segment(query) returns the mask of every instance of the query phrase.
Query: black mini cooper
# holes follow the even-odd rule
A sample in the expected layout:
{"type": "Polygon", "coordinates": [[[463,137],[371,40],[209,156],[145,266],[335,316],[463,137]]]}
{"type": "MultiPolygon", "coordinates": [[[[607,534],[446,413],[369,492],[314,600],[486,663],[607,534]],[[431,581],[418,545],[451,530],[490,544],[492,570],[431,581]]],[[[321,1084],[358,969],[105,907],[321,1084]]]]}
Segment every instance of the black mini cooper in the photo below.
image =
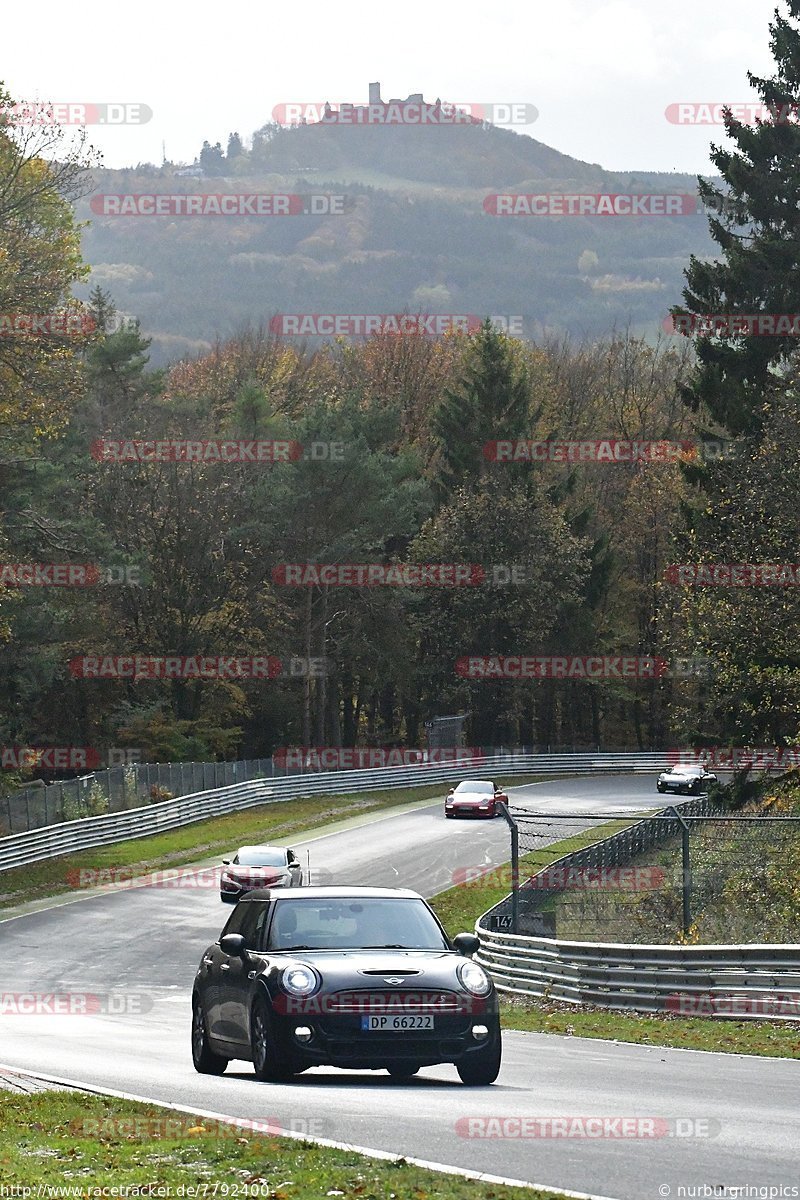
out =
{"type": "Polygon", "coordinates": [[[470,957],[478,948],[477,936],[463,932],[450,942],[432,911],[420,895],[408,890],[368,887],[308,887],[294,891],[262,889],[249,893],[237,905],[218,940],[204,952],[192,989],[192,1055],[196,1071],[221,1075],[231,1059],[252,1060],[258,1079],[280,1081],[317,1064],[354,1069],[387,1069],[392,1076],[408,1078],[427,1065],[453,1062],[463,1083],[485,1085],[494,1082],[500,1069],[501,1043],[497,995],[490,977],[470,957]]]}

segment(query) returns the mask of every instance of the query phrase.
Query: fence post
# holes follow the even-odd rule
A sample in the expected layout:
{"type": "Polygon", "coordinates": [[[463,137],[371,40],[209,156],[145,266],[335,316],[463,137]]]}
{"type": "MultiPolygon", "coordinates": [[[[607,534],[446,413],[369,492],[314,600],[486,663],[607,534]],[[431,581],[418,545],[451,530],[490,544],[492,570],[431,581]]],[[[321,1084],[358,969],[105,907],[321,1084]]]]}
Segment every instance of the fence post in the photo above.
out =
{"type": "Polygon", "coordinates": [[[511,833],[511,905],[512,933],[517,934],[519,930],[519,843],[517,823],[511,815],[506,804],[501,801],[496,806],[509,826],[511,833]]]}
{"type": "Polygon", "coordinates": [[[682,909],[683,931],[684,935],[688,935],[691,927],[691,866],[689,836],[689,825],[673,805],[664,811],[674,813],[681,827],[682,845],[682,909]]]}

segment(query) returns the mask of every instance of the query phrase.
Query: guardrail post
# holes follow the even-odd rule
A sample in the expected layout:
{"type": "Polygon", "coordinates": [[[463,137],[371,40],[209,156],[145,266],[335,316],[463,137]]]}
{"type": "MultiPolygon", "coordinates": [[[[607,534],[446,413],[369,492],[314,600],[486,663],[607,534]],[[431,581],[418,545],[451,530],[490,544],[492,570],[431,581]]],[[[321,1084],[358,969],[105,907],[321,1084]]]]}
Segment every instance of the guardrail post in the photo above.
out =
{"type": "Polygon", "coordinates": [[[519,931],[519,847],[518,826],[505,803],[499,802],[497,807],[509,826],[511,833],[511,906],[512,932],[516,935],[519,931]]]}

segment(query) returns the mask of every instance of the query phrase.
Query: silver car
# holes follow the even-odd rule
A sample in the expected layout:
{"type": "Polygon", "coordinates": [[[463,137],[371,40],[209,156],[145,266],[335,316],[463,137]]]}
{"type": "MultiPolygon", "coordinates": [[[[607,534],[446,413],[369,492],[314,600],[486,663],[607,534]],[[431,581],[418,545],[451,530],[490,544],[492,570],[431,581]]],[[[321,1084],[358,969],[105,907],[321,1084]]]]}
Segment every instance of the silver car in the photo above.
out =
{"type": "Polygon", "coordinates": [[[702,766],[678,764],[668,768],[657,777],[657,792],[662,793],[672,792],[690,794],[699,794],[708,790],[708,785],[719,782],[716,774],[709,772],[702,766]]]}
{"type": "Polygon", "coordinates": [[[220,897],[223,902],[235,903],[248,892],[260,888],[298,887],[303,884],[302,867],[293,850],[287,848],[262,845],[240,847],[232,859],[224,859],[220,883],[220,897]]]}

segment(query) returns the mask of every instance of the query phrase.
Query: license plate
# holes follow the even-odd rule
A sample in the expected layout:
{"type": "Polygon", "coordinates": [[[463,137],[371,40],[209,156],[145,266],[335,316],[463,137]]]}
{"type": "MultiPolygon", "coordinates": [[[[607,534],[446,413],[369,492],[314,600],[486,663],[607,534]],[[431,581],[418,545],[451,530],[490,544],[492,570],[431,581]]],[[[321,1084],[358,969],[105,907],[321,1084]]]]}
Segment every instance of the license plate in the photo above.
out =
{"type": "Polygon", "coordinates": [[[434,1017],[430,1015],[395,1015],[386,1016],[372,1015],[362,1016],[361,1023],[362,1030],[375,1031],[409,1031],[434,1028],[434,1017]]]}

